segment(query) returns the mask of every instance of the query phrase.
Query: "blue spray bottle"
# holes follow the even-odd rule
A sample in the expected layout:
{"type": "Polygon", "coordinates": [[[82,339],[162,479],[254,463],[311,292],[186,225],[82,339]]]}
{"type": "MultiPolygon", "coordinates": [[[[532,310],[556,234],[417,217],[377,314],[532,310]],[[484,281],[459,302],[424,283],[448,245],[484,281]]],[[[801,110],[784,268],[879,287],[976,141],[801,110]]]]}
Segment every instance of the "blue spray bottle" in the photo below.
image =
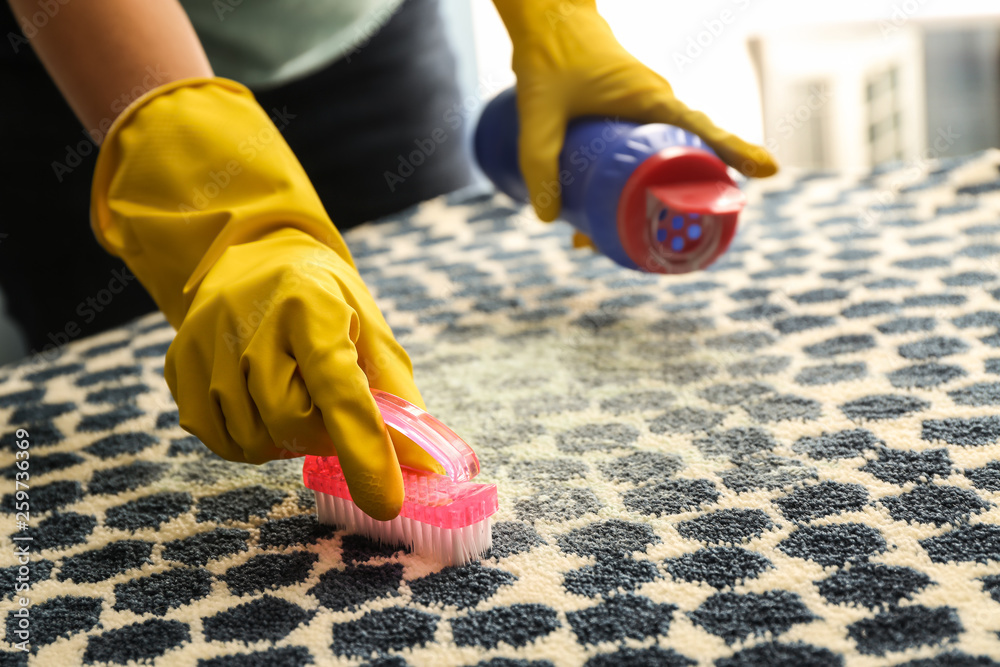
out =
{"type": "MultiPolygon", "coordinates": [[[[599,251],[624,267],[649,272],[675,274],[704,269],[726,251],[735,233],[738,216],[747,199],[727,173],[727,167],[696,135],[666,124],[641,124],[591,117],[570,122],[560,157],[561,217],[590,238],[599,251]]],[[[518,165],[518,119],[515,88],[508,89],[486,104],[475,131],[474,150],[480,167],[498,189],[514,199],[528,203],[528,192],[518,165]]]]}

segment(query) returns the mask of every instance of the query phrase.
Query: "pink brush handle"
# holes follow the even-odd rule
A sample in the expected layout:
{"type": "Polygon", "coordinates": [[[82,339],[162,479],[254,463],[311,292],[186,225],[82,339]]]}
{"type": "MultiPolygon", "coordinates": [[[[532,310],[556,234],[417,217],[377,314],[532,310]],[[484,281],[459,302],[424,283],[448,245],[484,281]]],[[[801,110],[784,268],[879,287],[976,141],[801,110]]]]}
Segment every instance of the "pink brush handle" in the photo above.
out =
{"type": "Polygon", "coordinates": [[[445,425],[425,411],[401,398],[384,391],[373,389],[372,393],[381,412],[385,423],[410,439],[423,449],[445,468],[447,476],[457,483],[469,481],[479,473],[480,465],[477,456],[470,446],[445,425]]]}

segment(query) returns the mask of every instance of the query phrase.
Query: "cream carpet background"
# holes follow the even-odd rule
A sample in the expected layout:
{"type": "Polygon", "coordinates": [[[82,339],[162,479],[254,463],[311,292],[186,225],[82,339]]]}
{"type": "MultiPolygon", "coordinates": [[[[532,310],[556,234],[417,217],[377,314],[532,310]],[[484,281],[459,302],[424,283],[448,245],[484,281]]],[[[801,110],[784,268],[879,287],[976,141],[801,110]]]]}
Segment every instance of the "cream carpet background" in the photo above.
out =
{"type": "Polygon", "coordinates": [[[711,271],[674,278],[630,273],[585,250],[570,250],[567,227],[543,225],[499,197],[459,203],[440,200],[346,234],[360,268],[412,359],[429,408],[478,450],[484,479],[500,486],[494,552],[479,565],[450,569],[316,525],[311,494],[301,486],[301,460],[251,467],[223,462],[181,430],[161,373],[172,332],[158,315],[70,347],[56,362],[0,367],[3,478],[0,574],[4,598],[2,664],[319,665],[507,666],[736,665],[954,666],[1000,663],[1000,151],[949,162],[903,165],[860,176],[790,173],[746,186],[752,200],[732,249],[711,271]],[[14,431],[30,432],[31,654],[14,651],[14,431]]]}

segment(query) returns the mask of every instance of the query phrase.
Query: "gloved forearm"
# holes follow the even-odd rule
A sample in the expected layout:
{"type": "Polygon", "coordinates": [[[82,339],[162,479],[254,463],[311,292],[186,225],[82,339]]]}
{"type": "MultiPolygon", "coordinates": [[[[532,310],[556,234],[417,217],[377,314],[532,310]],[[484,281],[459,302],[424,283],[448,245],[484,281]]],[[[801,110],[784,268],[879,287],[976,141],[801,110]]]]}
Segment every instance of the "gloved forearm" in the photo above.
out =
{"type": "Polygon", "coordinates": [[[642,123],[667,123],[699,135],[726,163],[748,176],[765,177],[777,172],[777,163],[764,148],[750,144],[717,126],[703,113],[690,109],[674,96],[672,88],[665,79],[638,61],[619,44],[605,20],[598,14],[595,0],[493,0],[510,35],[513,45],[512,67],[517,77],[517,101],[520,120],[519,155],[521,170],[536,212],[541,219],[548,221],[557,217],[561,204],[560,197],[551,195],[553,187],[558,188],[558,159],[569,120],[584,116],[609,116],[642,123]]]}
{"type": "Polygon", "coordinates": [[[224,459],[256,463],[305,454],[338,455],[355,503],[371,516],[384,521],[397,515],[404,497],[400,465],[441,471],[440,465],[407,438],[386,431],[370,389],[380,389],[422,406],[409,358],[395,338],[357,272],[349,253],[299,162],[270,119],[243,85],[223,79],[192,79],[161,86],[128,109],[116,122],[101,150],[95,170],[91,215],[94,232],[106,249],[124,259],[178,331],[166,355],[164,373],[179,410],[179,423],[224,459]]]}
{"type": "Polygon", "coordinates": [[[206,79],[176,82],[137,102],[120,118],[96,162],[90,219],[97,239],[110,252],[125,260],[175,328],[179,326],[201,281],[226,247],[253,240],[277,228],[296,227],[325,243],[350,262],[350,254],[328,217],[306,174],[270,119],[244,86],[224,79],[206,79]]]}

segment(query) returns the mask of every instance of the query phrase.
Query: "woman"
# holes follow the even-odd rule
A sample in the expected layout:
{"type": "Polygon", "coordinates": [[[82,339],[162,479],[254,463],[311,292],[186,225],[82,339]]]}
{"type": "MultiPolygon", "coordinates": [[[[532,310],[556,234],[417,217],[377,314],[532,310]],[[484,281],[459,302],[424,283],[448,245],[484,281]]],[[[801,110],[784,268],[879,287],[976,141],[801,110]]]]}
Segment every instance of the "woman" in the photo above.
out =
{"type": "MultiPolygon", "coordinates": [[[[397,515],[403,498],[399,464],[441,470],[420,448],[384,428],[369,388],[380,388],[422,406],[409,361],[361,281],[337,228],[369,219],[461,185],[465,177],[458,138],[437,142],[440,150],[403,182],[389,185],[382,175],[418,140],[446,127],[445,112],[456,100],[454,68],[432,0],[409,0],[397,9],[391,0],[311,0],[287,5],[250,0],[166,0],[157,3],[9,0],[15,17],[72,112],[101,146],[96,160],[64,132],[69,120],[14,38],[4,62],[19,98],[5,125],[16,148],[3,173],[15,211],[8,245],[21,263],[2,277],[15,315],[28,323],[33,345],[63,342],[87,333],[78,319],[108,327],[143,310],[141,284],[178,333],[166,357],[165,376],[179,408],[180,423],[223,458],[254,463],[304,454],[339,455],[354,501],[371,516],[384,521],[397,515]],[[125,261],[125,273],[84,249],[83,188],[90,188],[90,227],[104,249],[125,261]],[[85,292],[65,289],[92,276],[85,292]],[[259,89],[256,97],[233,77],[259,89]]],[[[700,135],[721,158],[747,175],[769,176],[777,167],[766,151],[723,131],[675,99],[669,84],[620,47],[592,0],[494,0],[513,43],[513,68],[517,76],[521,166],[537,215],[548,222],[559,213],[557,158],[569,118],[604,115],[677,125],[700,135]]]]}

